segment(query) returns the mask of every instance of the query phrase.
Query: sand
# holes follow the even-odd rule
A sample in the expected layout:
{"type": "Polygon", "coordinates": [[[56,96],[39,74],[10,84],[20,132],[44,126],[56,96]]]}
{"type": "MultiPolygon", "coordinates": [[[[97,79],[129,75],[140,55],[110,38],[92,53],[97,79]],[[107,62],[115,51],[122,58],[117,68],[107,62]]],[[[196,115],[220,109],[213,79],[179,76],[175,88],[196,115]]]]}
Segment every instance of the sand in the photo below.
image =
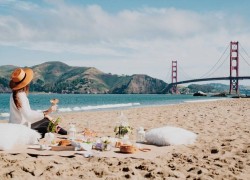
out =
{"type": "MultiPolygon", "coordinates": [[[[0,154],[0,179],[6,179],[10,178],[21,179],[33,179],[37,178],[44,179],[177,179],[246,179],[250,179],[250,99],[233,99],[210,102],[189,103],[167,106],[139,108],[123,110],[124,114],[128,117],[129,122],[135,129],[141,125],[146,129],[161,127],[165,125],[171,125],[187,129],[198,134],[198,138],[194,144],[186,146],[182,145],[161,147],[161,153],[156,153],[156,157],[152,159],[148,158],[145,152],[145,158],[113,157],[99,157],[85,158],[81,155],[72,155],[67,157],[63,157],[58,155],[46,156],[38,156],[33,154],[25,153],[16,154],[4,153],[0,154]]],[[[83,129],[87,126],[96,131],[101,136],[114,136],[113,128],[115,125],[120,112],[118,111],[81,112],[73,113],[58,114],[63,119],[62,126],[67,127],[69,122],[75,122],[79,131],[83,129]]],[[[135,138],[135,133],[130,137],[133,141],[135,138]]]]}

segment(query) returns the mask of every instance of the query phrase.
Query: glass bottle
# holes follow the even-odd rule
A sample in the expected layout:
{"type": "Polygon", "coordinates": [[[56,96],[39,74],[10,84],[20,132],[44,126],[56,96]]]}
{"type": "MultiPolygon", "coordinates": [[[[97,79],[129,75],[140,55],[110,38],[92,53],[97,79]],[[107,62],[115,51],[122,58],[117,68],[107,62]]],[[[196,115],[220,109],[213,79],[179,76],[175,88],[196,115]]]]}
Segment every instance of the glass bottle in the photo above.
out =
{"type": "Polygon", "coordinates": [[[45,137],[44,138],[46,147],[48,147],[53,143],[55,136],[53,133],[49,132],[47,133],[45,133],[45,137]]]}
{"type": "Polygon", "coordinates": [[[139,127],[137,131],[137,137],[136,135],[137,142],[142,143],[145,141],[145,132],[143,127],[139,127]]]}
{"type": "Polygon", "coordinates": [[[70,124],[70,127],[68,131],[68,136],[69,140],[75,140],[76,136],[76,131],[75,124],[70,124]]]}

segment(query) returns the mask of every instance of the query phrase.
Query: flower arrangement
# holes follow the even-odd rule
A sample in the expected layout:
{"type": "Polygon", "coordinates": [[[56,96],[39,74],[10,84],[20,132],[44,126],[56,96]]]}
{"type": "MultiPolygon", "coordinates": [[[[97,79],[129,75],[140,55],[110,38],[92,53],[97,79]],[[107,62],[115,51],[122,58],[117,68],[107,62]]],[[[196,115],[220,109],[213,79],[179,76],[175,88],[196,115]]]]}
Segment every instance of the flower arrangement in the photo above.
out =
{"type": "Polygon", "coordinates": [[[111,142],[110,138],[108,137],[102,137],[101,140],[102,143],[106,144],[110,144],[111,142]]]}
{"type": "Polygon", "coordinates": [[[99,139],[98,139],[95,145],[95,149],[103,151],[109,151],[111,148],[111,139],[108,137],[103,137],[99,139]]]}
{"type": "MultiPolygon", "coordinates": [[[[54,120],[50,117],[47,118],[50,120],[47,130],[48,132],[55,133],[57,131],[57,127],[59,123],[61,120],[59,117],[55,120],[54,120]]],[[[59,104],[59,99],[52,99],[50,100],[52,111],[56,111],[57,107],[58,102],[59,104]]]]}
{"type": "Polygon", "coordinates": [[[118,118],[120,119],[116,126],[115,125],[114,132],[115,132],[117,137],[119,138],[123,138],[126,135],[132,133],[133,128],[130,126],[129,125],[128,121],[125,115],[121,112],[121,114],[118,118]]]}
{"type": "Polygon", "coordinates": [[[116,132],[116,136],[120,137],[124,137],[124,135],[132,133],[133,128],[131,126],[127,126],[119,125],[120,126],[116,126],[114,129],[115,134],[116,132]]]}

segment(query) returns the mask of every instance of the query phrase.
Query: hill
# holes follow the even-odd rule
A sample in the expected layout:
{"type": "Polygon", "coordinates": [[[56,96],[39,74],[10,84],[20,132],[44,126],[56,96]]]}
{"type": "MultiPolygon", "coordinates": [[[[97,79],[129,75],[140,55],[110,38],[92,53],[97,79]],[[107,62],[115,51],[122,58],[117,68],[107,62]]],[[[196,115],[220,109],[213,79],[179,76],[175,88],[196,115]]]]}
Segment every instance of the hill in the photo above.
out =
{"type": "MultiPolygon", "coordinates": [[[[178,86],[179,91],[183,94],[194,93],[198,91],[201,91],[205,93],[229,93],[229,85],[227,85],[219,83],[210,83],[206,84],[201,84],[203,85],[197,84],[191,84],[186,87],[184,86],[178,86]]],[[[249,94],[250,92],[250,88],[246,86],[242,85],[240,85],[239,88],[241,93],[244,94],[249,94]]]]}
{"type": "MultiPolygon", "coordinates": [[[[80,94],[89,93],[100,93],[123,94],[127,93],[132,94],[145,94],[160,93],[167,85],[164,81],[157,79],[151,77],[146,75],[142,75],[122,76],[110,74],[105,73],[93,67],[84,67],[70,66],[64,63],[55,61],[53,62],[47,62],[37,65],[31,67],[34,72],[34,78],[30,86],[30,90],[36,92],[68,93],[82,93],[80,94]]],[[[17,66],[6,65],[8,66],[0,66],[0,92],[10,92],[10,89],[8,87],[9,78],[11,73],[17,66]]]]}

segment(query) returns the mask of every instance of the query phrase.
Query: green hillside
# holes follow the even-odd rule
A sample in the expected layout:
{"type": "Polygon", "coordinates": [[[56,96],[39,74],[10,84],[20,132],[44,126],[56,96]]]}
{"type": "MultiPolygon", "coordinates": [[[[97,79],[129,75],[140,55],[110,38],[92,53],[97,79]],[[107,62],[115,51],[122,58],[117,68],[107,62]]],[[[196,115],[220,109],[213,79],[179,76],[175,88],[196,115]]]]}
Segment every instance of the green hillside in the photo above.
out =
{"type": "MultiPolygon", "coordinates": [[[[126,93],[136,94],[143,93],[147,94],[152,93],[160,93],[162,89],[166,87],[166,83],[160,80],[144,75],[121,76],[117,75],[109,74],[103,72],[93,67],[84,67],[70,66],[64,63],[63,62],[52,62],[47,62],[31,67],[34,72],[34,78],[32,82],[30,87],[31,91],[38,92],[66,93],[79,93],[83,94],[88,93],[117,93],[121,94],[126,93]]],[[[11,73],[16,67],[14,66],[0,66],[0,92],[10,92],[10,89],[8,87],[9,78],[11,73]]]]}

